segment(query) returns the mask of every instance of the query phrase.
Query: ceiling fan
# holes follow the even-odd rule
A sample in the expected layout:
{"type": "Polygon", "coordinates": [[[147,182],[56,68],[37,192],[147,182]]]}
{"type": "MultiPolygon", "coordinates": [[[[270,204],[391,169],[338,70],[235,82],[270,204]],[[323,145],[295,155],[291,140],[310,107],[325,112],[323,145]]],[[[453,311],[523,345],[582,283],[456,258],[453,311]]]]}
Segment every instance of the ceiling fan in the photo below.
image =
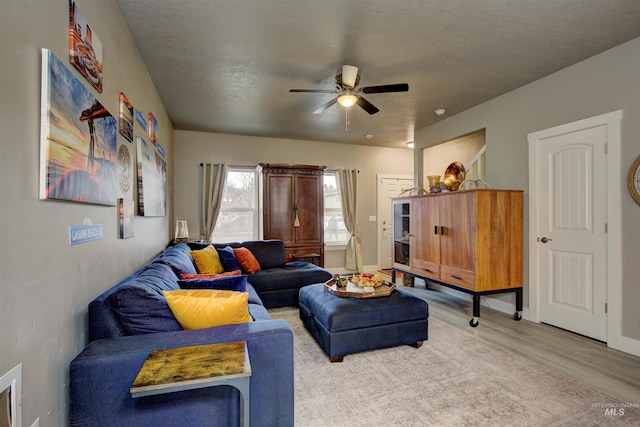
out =
{"type": "Polygon", "coordinates": [[[362,87],[358,87],[360,76],[358,73],[358,67],[343,64],[342,73],[336,76],[336,88],[331,90],[315,89],[290,89],[289,92],[324,93],[333,93],[337,95],[334,99],[324,104],[312,113],[318,114],[323,112],[336,103],[340,104],[344,107],[350,107],[356,104],[371,115],[377,113],[379,109],[362,97],[361,93],[368,94],[398,92],[405,92],[410,89],[407,83],[374,86],[362,87]]]}

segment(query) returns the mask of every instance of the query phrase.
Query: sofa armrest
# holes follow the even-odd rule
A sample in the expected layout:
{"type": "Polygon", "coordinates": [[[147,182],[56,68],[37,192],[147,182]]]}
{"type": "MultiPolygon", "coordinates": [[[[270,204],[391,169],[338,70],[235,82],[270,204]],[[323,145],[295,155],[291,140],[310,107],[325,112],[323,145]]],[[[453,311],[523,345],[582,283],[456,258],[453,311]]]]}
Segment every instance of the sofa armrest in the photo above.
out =
{"type": "Polygon", "coordinates": [[[70,426],[198,426],[210,425],[214,419],[217,425],[237,425],[240,419],[239,406],[240,392],[229,386],[223,386],[176,392],[132,399],[129,389],[151,350],[237,341],[246,341],[252,370],[250,412],[251,426],[293,426],[294,420],[293,357],[293,334],[287,323],[281,320],[266,320],[199,330],[157,333],[100,340],[92,342],[71,362],[69,390],[70,396],[70,426]]]}

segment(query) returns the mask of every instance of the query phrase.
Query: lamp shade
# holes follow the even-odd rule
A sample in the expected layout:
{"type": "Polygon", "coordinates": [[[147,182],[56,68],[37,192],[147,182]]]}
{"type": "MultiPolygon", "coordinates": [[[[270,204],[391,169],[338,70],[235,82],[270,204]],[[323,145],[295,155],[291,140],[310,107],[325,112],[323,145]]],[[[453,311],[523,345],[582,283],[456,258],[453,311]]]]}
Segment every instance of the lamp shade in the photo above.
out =
{"type": "Polygon", "coordinates": [[[187,220],[184,218],[176,218],[175,237],[175,242],[186,242],[189,240],[189,236],[187,220]]]}

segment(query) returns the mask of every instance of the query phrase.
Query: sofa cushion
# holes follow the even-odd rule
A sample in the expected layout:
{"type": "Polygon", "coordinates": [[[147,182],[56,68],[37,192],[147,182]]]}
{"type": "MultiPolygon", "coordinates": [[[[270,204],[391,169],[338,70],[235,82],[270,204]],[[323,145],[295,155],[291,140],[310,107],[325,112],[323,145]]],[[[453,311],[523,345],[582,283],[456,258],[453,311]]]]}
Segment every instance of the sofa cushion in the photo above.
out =
{"type": "Polygon", "coordinates": [[[138,275],[133,277],[118,288],[110,298],[112,307],[122,326],[124,331],[128,335],[134,335],[158,332],[176,331],[182,329],[170,310],[162,293],[163,290],[174,290],[179,289],[176,276],[168,265],[157,263],[153,263],[146,266],[138,275]]]}
{"type": "Polygon", "coordinates": [[[181,280],[177,281],[181,289],[207,289],[226,290],[242,292],[246,292],[247,279],[247,275],[236,275],[232,276],[229,276],[217,278],[199,279],[181,280]]]}
{"type": "Polygon", "coordinates": [[[262,301],[258,295],[254,287],[248,282],[247,281],[246,289],[249,294],[249,296],[248,301],[251,306],[253,304],[262,306],[264,305],[262,301]]]}
{"type": "Polygon", "coordinates": [[[191,251],[190,253],[194,261],[198,273],[220,273],[224,272],[217,250],[211,245],[210,245],[203,249],[191,251]]]}
{"type": "Polygon", "coordinates": [[[279,240],[262,240],[258,241],[249,241],[243,242],[243,246],[251,251],[259,263],[262,269],[278,268],[284,266],[286,261],[285,256],[285,249],[283,241],[279,240]]]}
{"type": "Polygon", "coordinates": [[[124,330],[127,335],[135,335],[159,332],[177,331],[182,329],[169,308],[165,299],[156,292],[147,287],[138,285],[139,284],[123,285],[114,296],[116,303],[116,313],[124,330]]]}
{"type": "Polygon", "coordinates": [[[197,289],[195,290],[186,290],[164,291],[164,295],[172,312],[182,327],[189,330],[208,328],[218,326],[251,322],[252,318],[248,308],[248,293],[222,290],[213,290],[197,289]]]}
{"type": "Polygon", "coordinates": [[[268,312],[266,308],[260,304],[256,304],[249,302],[249,311],[254,321],[268,320],[272,319],[268,312]]]}
{"type": "Polygon", "coordinates": [[[137,276],[134,276],[136,281],[152,287],[157,290],[165,290],[178,289],[177,283],[178,277],[170,266],[163,263],[153,262],[145,266],[137,276]]]}
{"type": "Polygon", "coordinates": [[[242,247],[244,248],[234,248],[233,250],[237,260],[241,267],[243,271],[251,274],[256,272],[260,270],[261,266],[258,261],[249,249],[242,247]]]}
{"type": "Polygon", "coordinates": [[[221,263],[223,267],[224,271],[229,271],[240,270],[241,267],[237,260],[234,252],[232,246],[226,246],[223,248],[217,248],[221,263]]]}
{"type": "Polygon", "coordinates": [[[284,267],[258,271],[254,274],[248,275],[248,281],[251,283],[258,293],[268,291],[291,289],[298,289],[303,286],[316,283],[324,283],[332,277],[328,271],[305,261],[303,266],[289,265],[293,263],[287,263],[284,267]]]}
{"type": "Polygon", "coordinates": [[[163,263],[170,266],[176,275],[185,274],[196,274],[197,272],[194,263],[187,246],[183,244],[187,249],[186,251],[177,247],[169,247],[154,261],[158,263],[163,263]]]}

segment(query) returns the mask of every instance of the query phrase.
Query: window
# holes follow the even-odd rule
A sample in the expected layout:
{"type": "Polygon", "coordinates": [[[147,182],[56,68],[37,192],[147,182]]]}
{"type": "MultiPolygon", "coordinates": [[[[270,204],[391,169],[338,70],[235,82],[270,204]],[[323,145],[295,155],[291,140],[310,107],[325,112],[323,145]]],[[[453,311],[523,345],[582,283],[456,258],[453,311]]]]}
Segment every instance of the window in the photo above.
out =
{"type": "Polygon", "coordinates": [[[258,206],[257,173],[255,168],[230,167],[228,173],[220,211],[212,237],[212,242],[240,242],[258,239],[258,229],[259,217],[258,206]]]}
{"type": "Polygon", "coordinates": [[[323,186],[324,202],[324,234],[325,244],[330,245],[343,245],[348,242],[350,235],[346,229],[343,221],[342,204],[337,183],[336,175],[334,171],[329,171],[324,174],[323,186]]]}

